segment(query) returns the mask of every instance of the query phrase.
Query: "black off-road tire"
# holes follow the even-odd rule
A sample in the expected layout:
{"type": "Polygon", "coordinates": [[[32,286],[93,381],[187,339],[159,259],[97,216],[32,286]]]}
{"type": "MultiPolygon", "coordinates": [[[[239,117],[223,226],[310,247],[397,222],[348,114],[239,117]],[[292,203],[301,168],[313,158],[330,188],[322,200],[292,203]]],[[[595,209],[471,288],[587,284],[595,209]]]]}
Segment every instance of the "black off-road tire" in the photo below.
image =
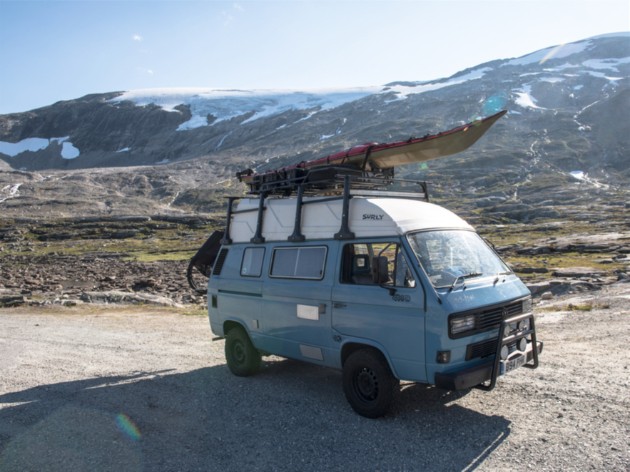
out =
{"type": "Polygon", "coordinates": [[[233,374],[237,376],[249,376],[254,374],[259,371],[261,360],[261,354],[253,345],[249,337],[243,328],[239,327],[235,327],[230,329],[226,336],[225,347],[225,355],[228,367],[233,374]]]}
{"type": "Polygon", "coordinates": [[[372,349],[362,349],[351,353],[343,365],[343,388],[346,398],[355,412],[365,417],[376,418],[383,416],[388,412],[394,399],[395,388],[400,384],[392,374],[387,362],[381,353],[372,349]]]}

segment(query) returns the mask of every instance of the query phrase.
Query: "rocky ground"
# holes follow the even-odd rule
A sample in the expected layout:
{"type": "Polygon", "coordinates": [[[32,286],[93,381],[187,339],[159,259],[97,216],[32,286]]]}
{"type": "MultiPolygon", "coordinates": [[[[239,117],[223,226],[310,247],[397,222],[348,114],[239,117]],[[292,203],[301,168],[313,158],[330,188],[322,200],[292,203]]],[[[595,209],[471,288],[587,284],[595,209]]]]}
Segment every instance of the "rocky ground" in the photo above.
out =
{"type": "Polygon", "coordinates": [[[37,305],[61,304],[66,306],[87,303],[140,303],[172,306],[203,303],[203,298],[191,290],[186,279],[187,262],[208,236],[216,222],[210,218],[188,217],[141,217],[137,218],[97,219],[84,218],[51,222],[13,220],[0,228],[0,306],[37,305]]]}
{"type": "MultiPolygon", "coordinates": [[[[0,220],[0,306],[39,305],[74,305],[88,303],[134,303],[173,306],[189,305],[202,307],[206,299],[189,287],[186,277],[187,262],[213,230],[221,226],[220,218],[206,217],[154,217],[125,218],[82,218],[47,221],[22,219],[0,220]]],[[[535,295],[546,298],[564,294],[595,290],[620,280],[628,279],[630,272],[630,229],[621,224],[595,230],[594,234],[577,232],[577,226],[567,232],[566,223],[545,222],[540,224],[478,225],[480,233],[496,243],[496,249],[523,279],[535,295]]],[[[204,279],[199,275],[195,280],[203,287],[204,279]]]]}
{"type": "Polygon", "coordinates": [[[107,254],[99,254],[92,256],[45,256],[36,258],[16,257],[5,258],[3,266],[0,272],[3,281],[0,285],[0,304],[5,306],[62,304],[68,306],[84,303],[141,303],[171,306],[201,303],[203,299],[190,289],[185,277],[187,265],[185,261],[163,261],[147,262],[125,261],[115,256],[109,258],[107,254]]]}

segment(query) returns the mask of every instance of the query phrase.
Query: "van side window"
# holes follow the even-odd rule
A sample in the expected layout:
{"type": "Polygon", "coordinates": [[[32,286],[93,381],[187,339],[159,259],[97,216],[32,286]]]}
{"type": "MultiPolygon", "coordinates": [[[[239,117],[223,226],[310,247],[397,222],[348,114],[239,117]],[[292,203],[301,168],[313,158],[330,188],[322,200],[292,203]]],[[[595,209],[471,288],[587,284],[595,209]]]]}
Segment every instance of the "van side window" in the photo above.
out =
{"type": "Polygon", "coordinates": [[[261,247],[251,247],[245,249],[240,272],[241,276],[254,277],[260,277],[262,273],[262,266],[265,248],[261,247]]]}
{"type": "Polygon", "coordinates": [[[304,279],[314,279],[321,280],[324,275],[324,270],[326,255],[326,247],[295,247],[290,248],[274,248],[272,265],[270,273],[271,277],[293,278],[304,279]]]}
{"type": "Polygon", "coordinates": [[[362,243],[348,244],[344,246],[342,256],[342,283],[346,283],[362,285],[385,285],[397,287],[415,287],[416,283],[402,250],[401,246],[397,243],[362,243]]]}

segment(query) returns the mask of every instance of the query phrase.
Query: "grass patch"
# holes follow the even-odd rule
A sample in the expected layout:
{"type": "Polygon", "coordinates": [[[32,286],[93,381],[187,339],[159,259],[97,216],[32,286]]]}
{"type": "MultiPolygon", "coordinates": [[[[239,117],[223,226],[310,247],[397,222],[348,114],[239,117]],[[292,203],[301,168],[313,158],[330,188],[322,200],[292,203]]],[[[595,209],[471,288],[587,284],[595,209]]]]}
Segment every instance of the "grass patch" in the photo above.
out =
{"type": "Polygon", "coordinates": [[[551,271],[556,268],[590,267],[600,271],[609,272],[626,267],[624,263],[618,262],[606,263],[600,261],[603,259],[612,258],[615,254],[597,253],[562,252],[537,255],[505,255],[504,257],[508,263],[514,266],[530,267],[535,268],[545,268],[551,271]]]}
{"type": "Polygon", "coordinates": [[[133,253],[123,257],[123,260],[141,262],[173,261],[188,261],[197,252],[195,251],[184,250],[186,251],[177,251],[161,253],[155,252],[146,253],[146,252],[133,253]]]}
{"type": "Polygon", "coordinates": [[[182,315],[187,316],[199,316],[204,317],[208,316],[208,312],[207,307],[203,306],[205,307],[200,307],[188,308],[185,310],[180,312],[182,315]]]}
{"type": "Polygon", "coordinates": [[[526,224],[518,223],[499,225],[481,225],[477,228],[480,234],[485,237],[497,247],[517,245],[515,246],[525,246],[530,245],[536,241],[547,240],[552,237],[557,237],[572,236],[578,234],[593,234],[593,227],[587,223],[583,222],[572,222],[568,224],[564,220],[561,225],[556,221],[548,221],[535,224],[526,224]]]}
{"type": "Polygon", "coordinates": [[[101,253],[118,254],[127,259],[143,262],[188,260],[193,256],[213,231],[211,227],[159,222],[104,222],[87,224],[82,223],[64,222],[48,223],[38,226],[32,224],[13,229],[9,239],[4,237],[3,250],[0,254],[0,260],[5,256],[21,256],[32,258],[60,255],[77,257],[101,253]],[[123,236],[126,231],[129,235],[123,236]]]}
{"type": "Polygon", "coordinates": [[[551,312],[563,312],[567,311],[571,312],[575,311],[582,312],[589,312],[593,310],[593,304],[589,303],[577,304],[572,304],[570,303],[566,305],[543,306],[538,308],[540,311],[551,312]]]}
{"type": "Polygon", "coordinates": [[[594,304],[590,302],[581,303],[573,304],[573,303],[557,305],[547,306],[541,306],[536,309],[545,312],[590,312],[594,310],[601,309],[609,309],[610,305],[605,303],[603,304],[594,304]]]}

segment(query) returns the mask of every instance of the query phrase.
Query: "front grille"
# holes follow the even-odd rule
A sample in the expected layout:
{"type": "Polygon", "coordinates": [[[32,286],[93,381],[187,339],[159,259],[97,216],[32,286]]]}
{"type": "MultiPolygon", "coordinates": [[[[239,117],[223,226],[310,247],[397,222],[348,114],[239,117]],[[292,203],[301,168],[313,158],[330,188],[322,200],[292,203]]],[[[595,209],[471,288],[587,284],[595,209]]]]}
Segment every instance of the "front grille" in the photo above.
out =
{"type": "Polygon", "coordinates": [[[506,304],[495,305],[453,314],[449,315],[449,338],[456,339],[474,334],[498,329],[502,321],[507,318],[523,313],[523,299],[506,304]],[[452,334],[450,330],[451,325],[450,320],[455,318],[465,317],[473,315],[475,319],[473,328],[467,331],[455,334],[452,334]]]}
{"type": "Polygon", "coordinates": [[[518,301],[504,306],[500,306],[487,309],[481,311],[476,315],[475,328],[479,331],[483,331],[497,329],[503,319],[511,317],[522,313],[522,301],[518,301]]]}
{"type": "Polygon", "coordinates": [[[477,358],[482,358],[490,356],[496,353],[497,347],[497,342],[496,338],[491,340],[485,341],[473,344],[467,346],[466,355],[466,361],[477,358]]]}
{"type": "MultiPolygon", "coordinates": [[[[472,359],[481,358],[492,356],[496,354],[497,346],[497,339],[492,339],[490,340],[484,341],[477,343],[468,345],[466,351],[466,359],[467,361],[472,359]]],[[[516,341],[508,344],[508,351],[511,355],[511,353],[516,350],[516,341]]]]}

